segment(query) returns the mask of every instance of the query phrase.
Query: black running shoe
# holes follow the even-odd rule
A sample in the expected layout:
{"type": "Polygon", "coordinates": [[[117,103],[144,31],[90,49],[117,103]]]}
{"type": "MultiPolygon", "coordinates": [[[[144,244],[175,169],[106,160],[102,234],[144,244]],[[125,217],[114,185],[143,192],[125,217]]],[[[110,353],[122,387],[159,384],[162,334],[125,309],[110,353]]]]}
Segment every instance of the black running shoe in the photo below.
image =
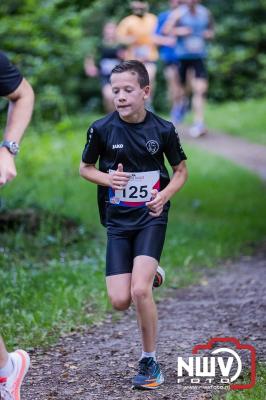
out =
{"type": "Polygon", "coordinates": [[[160,369],[159,363],[156,362],[153,357],[144,357],[146,358],[142,358],[139,362],[139,369],[138,374],[134,377],[132,382],[134,387],[136,388],[143,389],[155,389],[157,388],[164,382],[164,378],[162,373],[160,369]]]}

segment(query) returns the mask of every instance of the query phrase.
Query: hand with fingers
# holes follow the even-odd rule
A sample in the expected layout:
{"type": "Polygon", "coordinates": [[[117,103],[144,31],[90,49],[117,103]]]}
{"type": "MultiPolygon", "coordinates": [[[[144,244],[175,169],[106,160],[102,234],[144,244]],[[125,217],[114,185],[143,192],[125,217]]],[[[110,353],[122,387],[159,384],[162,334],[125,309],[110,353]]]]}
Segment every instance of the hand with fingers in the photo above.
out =
{"type": "Polygon", "coordinates": [[[162,213],[164,204],[165,203],[163,197],[159,191],[155,189],[151,190],[152,200],[146,203],[146,205],[150,210],[149,214],[154,217],[158,217],[162,213]]]}
{"type": "Polygon", "coordinates": [[[0,147],[0,187],[4,185],[8,182],[15,178],[17,173],[16,172],[16,168],[14,158],[14,156],[10,154],[6,148],[2,147],[1,149],[0,147]]]}
{"type": "Polygon", "coordinates": [[[121,190],[125,188],[129,180],[130,176],[130,174],[123,171],[123,165],[120,163],[119,162],[117,170],[112,174],[110,176],[110,185],[112,189],[117,190],[121,190]]]}

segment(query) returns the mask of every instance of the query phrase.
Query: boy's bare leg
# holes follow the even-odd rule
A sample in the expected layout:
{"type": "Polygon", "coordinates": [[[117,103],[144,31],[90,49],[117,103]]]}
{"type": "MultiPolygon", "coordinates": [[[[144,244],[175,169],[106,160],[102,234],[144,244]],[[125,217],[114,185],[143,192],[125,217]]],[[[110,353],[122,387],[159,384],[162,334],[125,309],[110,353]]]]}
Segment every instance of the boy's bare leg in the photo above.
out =
{"type": "Polygon", "coordinates": [[[111,303],[116,310],[123,311],[130,307],[131,301],[131,290],[130,292],[131,284],[131,273],[126,273],[122,274],[112,275],[106,277],[106,282],[108,295],[111,303]]]}
{"type": "Polygon", "coordinates": [[[1,336],[0,337],[0,368],[3,368],[7,363],[9,356],[7,351],[3,340],[1,336]]]}
{"type": "Polygon", "coordinates": [[[154,258],[147,256],[138,256],[134,259],[134,263],[132,275],[131,291],[132,299],[136,307],[137,317],[142,340],[143,351],[148,352],[154,352],[156,347],[157,327],[157,309],[153,299],[152,288],[154,277],[158,264],[158,263],[154,258]]]}

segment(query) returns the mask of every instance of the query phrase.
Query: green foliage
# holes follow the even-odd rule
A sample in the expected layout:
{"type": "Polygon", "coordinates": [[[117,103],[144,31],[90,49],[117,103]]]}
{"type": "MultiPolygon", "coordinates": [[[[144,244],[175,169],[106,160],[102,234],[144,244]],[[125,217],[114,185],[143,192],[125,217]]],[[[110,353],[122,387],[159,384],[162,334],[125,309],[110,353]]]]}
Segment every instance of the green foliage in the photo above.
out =
{"type": "MultiPolygon", "coordinates": [[[[81,259],[68,260],[64,258],[65,251],[72,251],[69,246],[64,248],[61,243],[61,256],[40,261],[31,257],[26,260],[24,252],[29,248],[31,250],[40,251],[40,244],[35,243],[33,236],[18,235],[13,249],[17,254],[12,256],[7,268],[3,266],[3,257],[5,253],[1,254],[0,284],[1,296],[1,305],[0,309],[1,321],[1,332],[13,346],[23,345],[26,341],[27,345],[45,344],[55,340],[58,334],[75,329],[82,325],[97,321],[103,314],[107,307],[104,277],[102,273],[103,263],[101,256],[93,251],[92,240],[89,253],[86,257],[84,242],[83,247],[79,243],[79,254],[81,259]],[[82,248],[85,253],[81,254],[82,248]],[[23,243],[24,247],[20,247],[23,243]]],[[[52,241],[48,247],[52,248],[52,241]]],[[[72,257],[77,253],[73,252],[72,257]]]]}
{"type": "Polygon", "coordinates": [[[213,14],[216,22],[216,36],[212,44],[209,58],[210,84],[210,96],[215,99],[219,100],[232,99],[246,99],[265,95],[266,91],[266,44],[265,40],[266,26],[265,18],[266,8],[266,2],[263,0],[240,0],[229,2],[226,0],[208,0],[205,4],[209,7],[213,14]]]}
{"type": "MultiPolygon", "coordinates": [[[[256,385],[252,389],[231,391],[223,396],[218,395],[214,396],[213,400],[265,400],[266,396],[266,367],[265,363],[258,363],[256,369],[257,369],[256,374],[256,385]]],[[[246,373],[243,378],[243,383],[250,383],[250,373],[246,373]]]]}
{"type": "Polygon", "coordinates": [[[70,3],[58,0],[39,0],[35,1],[25,0],[21,1],[0,2],[1,25],[0,32],[1,48],[7,52],[13,62],[18,66],[34,87],[36,94],[36,116],[39,121],[48,117],[57,119],[63,116],[67,110],[77,109],[80,105],[80,88],[84,86],[85,77],[83,73],[83,58],[86,51],[86,41],[81,24],[82,12],[78,12],[78,8],[70,3]]]}

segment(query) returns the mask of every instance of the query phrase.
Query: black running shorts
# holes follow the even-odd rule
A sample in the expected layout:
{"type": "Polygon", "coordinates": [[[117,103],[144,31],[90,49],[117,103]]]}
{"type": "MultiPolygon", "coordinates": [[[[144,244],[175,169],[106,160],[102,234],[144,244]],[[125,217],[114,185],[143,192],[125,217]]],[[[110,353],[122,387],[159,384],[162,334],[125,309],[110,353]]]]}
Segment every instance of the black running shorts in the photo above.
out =
{"type": "Polygon", "coordinates": [[[203,59],[193,59],[189,60],[187,59],[185,60],[180,60],[178,64],[178,68],[179,72],[180,80],[182,84],[185,84],[186,80],[187,72],[189,69],[194,70],[196,78],[207,79],[207,72],[205,64],[203,59]]]}
{"type": "Polygon", "coordinates": [[[155,258],[159,262],[164,243],[167,225],[153,225],[155,226],[150,226],[137,230],[120,231],[111,229],[111,228],[107,230],[107,241],[106,264],[106,276],[128,273],[132,273],[133,265],[133,261],[136,256],[145,255],[155,258]]]}

